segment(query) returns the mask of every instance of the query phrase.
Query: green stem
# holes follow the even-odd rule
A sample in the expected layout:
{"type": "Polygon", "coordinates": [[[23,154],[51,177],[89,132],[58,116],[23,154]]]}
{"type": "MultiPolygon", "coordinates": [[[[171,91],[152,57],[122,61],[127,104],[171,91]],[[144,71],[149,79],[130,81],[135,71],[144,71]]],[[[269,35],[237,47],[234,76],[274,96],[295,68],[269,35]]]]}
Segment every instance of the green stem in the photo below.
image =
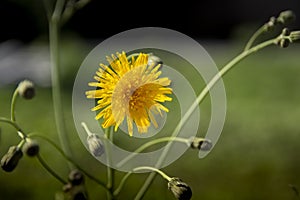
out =
{"type": "Polygon", "coordinates": [[[152,146],[160,143],[165,142],[173,141],[180,142],[184,143],[188,145],[189,143],[189,139],[176,137],[162,137],[164,138],[159,138],[148,142],[144,144],[135,150],[133,153],[126,157],[117,164],[117,167],[121,167],[122,166],[134,157],[139,153],[152,146]]]}
{"type": "Polygon", "coordinates": [[[244,49],[244,51],[245,51],[249,50],[254,43],[257,38],[263,33],[264,33],[266,29],[266,25],[264,25],[260,27],[251,37],[247,43],[244,49]]]}
{"type": "MultiPolygon", "coordinates": [[[[233,59],[222,68],[210,81],[205,87],[190,107],[178,124],[174,130],[171,136],[172,137],[176,137],[180,130],[181,130],[182,126],[188,119],[193,112],[203,100],[209,92],[212,87],[231,69],[238,63],[249,55],[262,49],[273,44],[276,44],[277,38],[273,39],[271,39],[257,45],[243,52],[233,59]]],[[[145,182],[141,188],[138,192],[134,200],[138,200],[142,199],[154,179],[156,174],[152,172],[147,178],[145,182]]],[[[165,148],[156,165],[157,168],[159,168],[163,162],[169,151],[170,150],[171,144],[169,143],[165,148]]]]}
{"type": "Polygon", "coordinates": [[[17,131],[19,136],[23,139],[27,137],[26,135],[19,126],[16,122],[6,118],[2,117],[0,117],[0,122],[6,123],[9,124],[14,127],[17,131]]]}
{"type": "Polygon", "coordinates": [[[170,179],[172,178],[167,175],[162,171],[156,168],[151,167],[147,166],[140,166],[142,167],[137,167],[133,169],[133,173],[134,172],[145,170],[149,170],[157,173],[162,176],[162,177],[168,181],[172,180],[170,179]]]}
{"type": "Polygon", "coordinates": [[[106,189],[107,189],[106,184],[100,180],[99,180],[92,175],[87,172],[87,171],[80,167],[80,165],[76,163],[73,159],[67,156],[64,152],[58,145],[48,138],[42,135],[37,134],[33,133],[29,134],[28,133],[28,137],[36,137],[40,138],[44,140],[54,147],[66,160],[70,162],[78,169],[82,172],[89,178],[100,185],[106,189]]]}
{"type": "MultiPolygon", "coordinates": [[[[58,136],[64,152],[71,158],[72,154],[69,144],[69,140],[67,134],[65,125],[63,108],[62,103],[60,83],[59,70],[60,66],[59,51],[59,37],[60,21],[61,15],[65,2],[64,0],[57,0],[54,12],[49,22],[49,36],[50,50],[51,68],[52,90],[53,99],[54,115],[57,128],[58,136]]],[[[73,168],[73,166],[69,164],[69,169],[73,168]]]]}
{"type": "Polygon", "coordinates": [[[18,95],[18,87],[17,87],[14,92],[12,97],[11,104],[11,121],[14,122],[16,121],[15,114],[15,108],[16,102],[18,95]]]}
{"type": "Polygon", "coordinates": [[[66,181],[62,178],[53,170],[51,168],[44,160],[40,155],[39,153],[37,156],[37,158],[38,160],[43,167],[54,177],[63,184],[67,184],[67,181],[66,181]]]}
{"type": "Polygon", "coordinates": [[[120,183],[118,187],[114,192],[114,196],[117,196],[121,191],[127,180],[132,173],[135,172],[143,170],[150,170],[159,174],[165,179],[168,181],[172,180],[171,179],[170,177],[160,170],[152,167],[144,166],[142,166],[140,167],[135,168],[131,171],[126,173],[126,175],[124,176],[120,182],[120,183]]]}
{"type": "Polygon", "coordinates": [[[127,172],[120,182],[120,183],[118,187],[113,193],[114,196],[117,196],[121,191],[126,182],[129,177],[133,172],[131,171],[129,172],[127,172]]]}
{"type": "Polygon", "coordinates": [[[113,196],[114,186],[114,182],[115,176],[114,178],[115,172],[115,170],[109,166],[111,166],[111,154],[110,149],[108,143],[109,141],[113,142],[113,135],[112,130],[111,128],[107,128],[106,130],[105,128],[105,136],[107,140],[104,141],[105,145],[105,149],[107,153],[106,155],[107,157],[107,187],[109,191],[107,191],[107,198],[112,200],[115,199],[114,194],[113,196]]]}

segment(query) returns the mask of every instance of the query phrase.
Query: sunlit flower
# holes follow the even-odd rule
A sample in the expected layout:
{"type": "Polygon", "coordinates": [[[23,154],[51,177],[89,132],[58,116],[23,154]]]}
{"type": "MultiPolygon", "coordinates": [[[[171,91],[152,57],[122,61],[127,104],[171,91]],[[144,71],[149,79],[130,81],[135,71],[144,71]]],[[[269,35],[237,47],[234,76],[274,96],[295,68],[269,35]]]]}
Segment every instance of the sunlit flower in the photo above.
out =
{"type": "Polygon", "coordinates": [[[102,128],[113,126],[115,126],[115,132],[126,117],[129,135],[133,136],[133,123],[135,123],[139,133],[146,133],[151,123],[157,128],[158,126],[154,116],[158,114],[162,115],[162,111],[168,112],[169,110],[160,103],[173,100],[166,95],[172,93],[172,89],[168,87],[171,82],[167,77],[159,78],[162,72],[159,70],[162,65],[158,62],[153,62],[148,54],[141,53],[136,56],[131,56],[131,58],[127,58],[125,52],[122,52],[107,58],[109,65],[99,64],[101,66],[94,77],[97,82],[90,82],[89,85],[97,88],[95,90],[87,91],[86,94],[87,98],[97,99],[97,105],[91,111],[99,111],[95,118],[96,120],[103,118],[102,128]]]}

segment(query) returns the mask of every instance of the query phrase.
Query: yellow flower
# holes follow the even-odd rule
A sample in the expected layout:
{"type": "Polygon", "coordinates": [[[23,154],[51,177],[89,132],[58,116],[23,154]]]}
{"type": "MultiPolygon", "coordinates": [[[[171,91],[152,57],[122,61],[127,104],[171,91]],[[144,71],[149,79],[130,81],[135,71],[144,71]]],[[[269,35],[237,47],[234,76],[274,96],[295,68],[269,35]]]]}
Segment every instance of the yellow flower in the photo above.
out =
{"type": "Polygon", "coordinates": [[[125,52],[122,52],[107,58],[109,66],[101,64],[94,78],[97,82],[90,82],[89,85],[97,89],[88,91],[86,93],[87,98],[97,99],[97,105],[91,111],[99,111],[95,118],[96,120],[103,118],[102,128],[107,128],[113,125],[116,132],[121,123],[126,119],[128,128],[129,135],[133,136],[133,123],[135,123],[139,133],[146,133],[151,123],[157,128],[158,126],[154,116],[156,113],[162,115],[162,111],[168,112],[169,110],[160,103],[167,101],[172,101],[171,97],[165,96],[168,94],[172,94],[172,89],[168,87],[171,82],[167,77],[159,78],[161,74],[160,67],[162,66],[152,61],[148,54],[141,53],[136,56],[132,56],[131,59],[127,58],[125,52]]]}

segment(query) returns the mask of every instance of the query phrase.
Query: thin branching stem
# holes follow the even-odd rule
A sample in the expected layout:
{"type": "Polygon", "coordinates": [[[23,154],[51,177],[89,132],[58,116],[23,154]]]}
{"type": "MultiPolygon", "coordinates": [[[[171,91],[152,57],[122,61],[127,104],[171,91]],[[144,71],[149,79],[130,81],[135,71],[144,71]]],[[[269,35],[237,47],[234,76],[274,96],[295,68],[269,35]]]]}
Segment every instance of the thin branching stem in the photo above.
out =
{"type": "MultiPolygon", "coordinates": [[[[64,0],[57,0],[53,14],[49,22],[49,40],[50,48],[51,70],[52,92],[53,97],[53,101],[54,115],[58,133],[58,137],[62,146],[63,151],[70,157],[72,156],[72,152],[69,143],[68,135],[67,134],[65,125],[63,108],[62,103],[61,90],[59,73],[60,63],[59,41],[60,21],[61,15],[65,2],[64,0]]],[[[68,168],[72,169],[73,167],[70,163],[68,168]]]]}
{"type": "MultiPolygon", "coordinates": [[[[238,63],[248,56],[266,47],[276,43],[278,39],[279,38],[274,38],[269,40],[268,40],[257,45],[243,52],[234,58],[221,69],[209,82],[204,88],[190,107],[178,124],[174,130],[171,136],[172,137],[176,137],[181,129],[183,124],[187,121],[190,116],[199,105],[202,102],[209,92],[218,81],[231,69],[238,63]]],[[[135,198],[135,200],[141,200],[150,186],[154,179],[156,174],[152,172],[147,178],[145,182],[141,188],[138,192],[135,198]]],[[[171,143],[169,143],[165,148],[156,165],[157,168],[161,168],[160,167],[167,155],[171,147],[171,143]]]]}
{"type": "Polygon", "coordinates": [[[51,140],[45,136],[39,134],[33,133],[29,134],[28,133],[28,137],[36,137],[44,140],[54,147],[66,160],[72,163],[75,167],[81,171],[89,178],[104,188],[107,189],[106,184],[100,180],[96,178],[85,170],[71,158],[67,156],[61,148],[55,143],[51,140]]]}
{"type": "Polygon", "coordinates": [[[17,130],[18,134],[22,139],[27,137],[26,134],[25,134],[17,123],[9,119],[2,117],[0,117],[0,122],[6,123],[11,125],[12,126],[17,130]]]}
{"type": "Polygon", "coordinates": [[[157,144],[165,142],[169,142],[171,141],[184,143],[188,145],[189,143],[189,139],[185,138],[175,137],[162,137],[164,138],[159,138],[148,142],[144,144],[138,148],[131,154],[126,157],[117,164],[117,167],[121,167],[122,166],[129,161],[139,153],[144,151],[146,149],[157,144]]]}
{"type": "Polygon", "coordinates": [[[264,33],[266,29],[266,25],[264,25],[260,27],[251,37],[248,41],[244,49],[244,51],[245,51],[249,50],[254,43],[257,38],[263,33],[264,33]]]}
{"type": "Polygon", "coordinates": [[[123,178],[122,178],[118,187],[114,192],[114,196],[117,196],[121,191],[130,175],[135,172],[141,171],[148,170],[155,172],[159,174],[165,179],[168,181],[172,180],[171,179],[171,177],[170,177],[162,171],[156,168],[151,167],[147,166],[140,166],[142,167],[137,167],[135,168],[131,171],[127,172],[123,178]]]}
{"type": "Polygon", "coordinates": [[[36,156],[41,165],[54,177],[63,184],[67,184],[67,181],[66,181],[62,178],[53,170],[52,169],[45,161],[41,156],[39,153],[37,156],[36,156]]]}
{"type": "Polygon", "coordinates": [[[14,122],[16,121],[15,112],[16,102],[18,95],[18,88],[16,88],[13,94],[11,102],[11,121],[14,122]]]}

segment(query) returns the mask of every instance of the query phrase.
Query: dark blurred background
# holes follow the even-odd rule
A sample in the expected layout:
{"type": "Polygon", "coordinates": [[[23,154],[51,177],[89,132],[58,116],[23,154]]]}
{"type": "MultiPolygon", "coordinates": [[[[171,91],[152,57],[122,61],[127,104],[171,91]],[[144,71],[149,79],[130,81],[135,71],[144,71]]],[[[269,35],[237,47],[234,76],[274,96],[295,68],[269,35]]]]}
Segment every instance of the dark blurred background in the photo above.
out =
{"type": "MultiPolygon", "coordinates": [[[[300,0],[253,0],[249,1],[243,0],[220,0],[198,1],[170,1],[166,2],[158,1],[139,1],[135,2],[129,1],[108,1],[92,0],[87,6],[78,12],[64,28],[66,30],[73,31],[83,37],[90,38],[106,38],[112,35],[128,29],[146,26],[153,26],[164,27],[176,30],[195,38],[209,38],[226,39],[231,38],[233,29],[250,24],[258,26],[267,20],[270,16],[277,15],[281,10],[292,9],[296,14],[300,13],[300,0]]],[[[25,42],[29,42],[41,36],[47,34],[47,28],[46,17],[44,13],[42,1],[38,0],[1,0],[0,5],[0,21],[1,27],[0,38],[2,42],[9,39],[18,39],[25,42]]],[[[300,19],[294,25],[300,25],[300,19]]]]}

